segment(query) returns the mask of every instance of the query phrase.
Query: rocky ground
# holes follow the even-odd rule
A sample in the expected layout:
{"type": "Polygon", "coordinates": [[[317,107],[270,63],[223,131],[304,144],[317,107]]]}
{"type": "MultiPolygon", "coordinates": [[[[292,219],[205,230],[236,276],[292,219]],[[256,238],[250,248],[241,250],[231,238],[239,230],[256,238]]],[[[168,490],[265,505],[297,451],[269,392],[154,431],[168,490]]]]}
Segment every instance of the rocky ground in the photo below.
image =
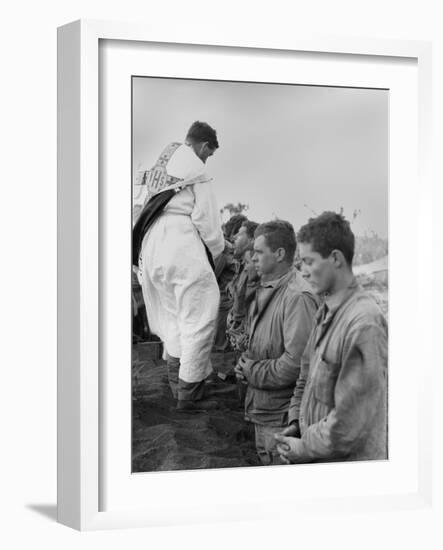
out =
{"type": "MultiPolygon", "coordinates": [[[[219,379],[212,391],[220,406],[217,410],[205,413],[182,413],[175,410],[176,403],[171,394],[168,383],[165,362],[154,355],[145,344],[134,346],[133,363],[133,420],[132,463],[134,472],[183,470],[248,466],[259,466],[255,448],[252,427],[244,421],[237,384],[219,379]]],[[[229,370],[234,359],[232,354],[213,354],[213,367],[223,377],[229,370]]]]}

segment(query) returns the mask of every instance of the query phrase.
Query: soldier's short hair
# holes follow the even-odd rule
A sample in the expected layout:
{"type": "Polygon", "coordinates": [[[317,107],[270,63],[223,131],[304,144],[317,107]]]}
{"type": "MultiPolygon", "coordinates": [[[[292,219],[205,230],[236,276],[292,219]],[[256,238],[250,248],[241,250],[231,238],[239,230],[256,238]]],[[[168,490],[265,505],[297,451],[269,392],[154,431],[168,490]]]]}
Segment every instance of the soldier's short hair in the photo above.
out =
{"type": "Polygon", "coordinates": [[[296,247],[296,238],[293,226],[288,222],[284,220],[275,220],[258,225],[254,233],[255,238],[263,235],[267,245],[273,252],[282,247],[285,251],[285,259],[287,263],[291,264],[293,263],[296,247]]]}
{"type": "Polygon", "coordinates": [[[255,231],[257,228],[259,224],[256,222],[248,220],[245,220],[241,225],[241,226],[246,228],[246,231],[247,235],[250,239],[254,238],[255,231]]]}
{"type": "Polygon", "coordinates": [[[235,214],[229,218],[224,225],[224,232],[225,236],[228,240],[232,239],[236,235],[243,223],[247,221],[247,217],[242,214],[235,214]]]}
{"type": "Polygon", "coordinates": [[[310,218],[307,224],[303,225],[300,229],[297,235],[298,241],[311,244],[313,250],[318,253],[324,258],[328,257],[334,249],[342,252],[348,264],[352,265],[355,247],[355,238],[348,221],[340,214],[330,211],[326,211],[315,218],[310,218]]]}

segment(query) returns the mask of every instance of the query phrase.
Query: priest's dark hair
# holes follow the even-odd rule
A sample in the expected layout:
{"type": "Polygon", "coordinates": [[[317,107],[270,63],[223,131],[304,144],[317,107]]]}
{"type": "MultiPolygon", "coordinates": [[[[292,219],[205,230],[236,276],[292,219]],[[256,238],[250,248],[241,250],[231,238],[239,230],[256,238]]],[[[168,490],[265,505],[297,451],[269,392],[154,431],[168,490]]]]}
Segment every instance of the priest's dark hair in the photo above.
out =
{"type": "Polygon", "coordinates": [[[207,142],[209,147],[212,149],[217,149],[219,145],[216,132],[210,125],[205,122],[195,121],[190,127],[186,136],[186,139],[195,143],[207,142]]]}

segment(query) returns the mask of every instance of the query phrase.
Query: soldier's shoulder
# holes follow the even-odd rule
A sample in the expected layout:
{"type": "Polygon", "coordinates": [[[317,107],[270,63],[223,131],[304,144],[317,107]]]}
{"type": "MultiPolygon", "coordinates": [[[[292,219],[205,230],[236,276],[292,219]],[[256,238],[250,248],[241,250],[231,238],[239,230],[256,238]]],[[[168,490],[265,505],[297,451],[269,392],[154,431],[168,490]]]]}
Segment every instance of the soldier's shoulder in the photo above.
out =
{"type": "Polygon", "coordinates": [[[377,302],[374,296],[360,287],[353,296],[351,303],[346,315],[351,323],[361,325],[386,324],[386,319],[379,304],[377,302]]]}

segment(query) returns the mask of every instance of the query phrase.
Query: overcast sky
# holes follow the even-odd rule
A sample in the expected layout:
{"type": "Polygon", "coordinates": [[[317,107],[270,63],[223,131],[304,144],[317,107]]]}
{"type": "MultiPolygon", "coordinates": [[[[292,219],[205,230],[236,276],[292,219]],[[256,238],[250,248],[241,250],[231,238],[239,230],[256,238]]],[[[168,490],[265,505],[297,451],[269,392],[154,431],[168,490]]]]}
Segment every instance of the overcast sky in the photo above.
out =
{"type": "Polygon", "coordinates": [[[184,140],[188,128],[194,120],[206,121],[217,130],[220,148],[207,162],[207,171],[213,176],[219,205],[241,202],[249,204],[248,217],[258,222],[268,221],[276,216],[291,222],[297,230],[314,213],[343,208],[349,220],[356,209],[362,211],[353,223],[354,232],[360,236],[366,231],[376,231],[380,236],[388,237],[388,91],[325,87],[151,78],[133,78],[133,170],[150,169],[168,142],[184,140]]]}

